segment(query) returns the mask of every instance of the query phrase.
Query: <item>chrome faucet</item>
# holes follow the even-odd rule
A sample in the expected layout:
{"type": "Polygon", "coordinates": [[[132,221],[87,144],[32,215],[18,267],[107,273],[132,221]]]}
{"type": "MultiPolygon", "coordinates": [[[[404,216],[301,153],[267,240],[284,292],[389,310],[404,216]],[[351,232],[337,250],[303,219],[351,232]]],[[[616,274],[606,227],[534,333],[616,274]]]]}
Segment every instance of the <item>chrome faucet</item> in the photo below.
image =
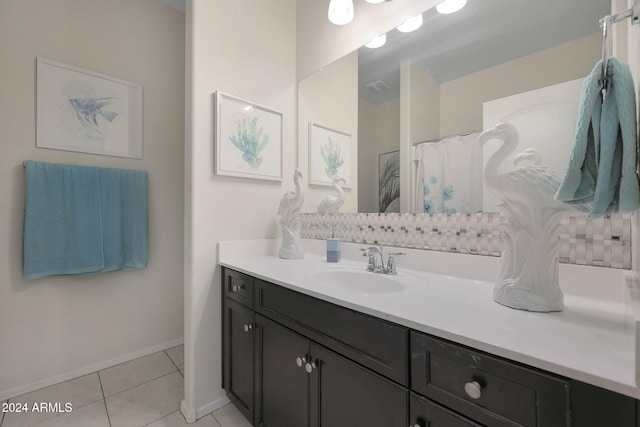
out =
{"type": "Polygon", "coordinates": [[[372,246],[366,249],[361,249],[363,252],[363,256],[367,256],[369,257],[366,271],[374,272],[378,273],[383,272],[384,266],[382,251],[382,246],[378,247],[372,246]]]}
{"type": "Polygon", "coordinates": [[[390,253],[387,261],[387,265],[385,266],[382,246],[376,247],[372,246],[365,249],[361,249],[363,252],[363,256],[368,256],[369,258],[366,270],[374,273],[391,274],[397,274],[397,271],[394,256],[403,255],[407,254],[403,252],[390,253]]]}

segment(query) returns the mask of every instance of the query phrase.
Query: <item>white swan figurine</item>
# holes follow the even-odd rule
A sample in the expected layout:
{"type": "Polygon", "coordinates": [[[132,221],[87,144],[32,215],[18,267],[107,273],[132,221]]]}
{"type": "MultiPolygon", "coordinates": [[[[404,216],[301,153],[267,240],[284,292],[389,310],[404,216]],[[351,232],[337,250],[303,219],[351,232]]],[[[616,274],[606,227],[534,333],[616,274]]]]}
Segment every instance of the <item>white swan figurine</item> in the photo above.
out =
{"type": "Polygon", "coordinates": [[[332,182],[333,186],[336,191],[336,194],[329,195],[324,197],[318,206],[317,212],[323,214],[334,213],[338,213],[340,208],[345,202],[345,197],[344,192],[342,188],[339,184],[346,184],[346,179],[339,175],[334,175],[332,182]]]}
{"type": "Polygon", "coordinates": [[[553,198],[561,182],[554,172],[541,164],[541,157],[534,149],[528,149],[514,157],[513,163],[516,167],[511,172],[499,173],[500,164],[517,148],[519,137],[517,129],[509,124],[499,124],[479,135],[479,143],[483,144],[493,139],[502,140],[502,145],[489,159],[484,170],[484,178],[487,188],[503,201],[500,207],[506,220],[500,225],[505,244],[501,261],[501,269],[494,291],[494,300],[503,305],[513,308],[539,312],[559,311],[563,310],[563,295],[558,282],[558,272],[561,217],[575,211],[573,207],[560,203],[553,198]]]}
{"type": "Polygon", "coordinates": [[[279,252],[280,257],[286,259],[299,259],[304,257],[304,251],[300,237],[300,222],[298,216],[304,201],[304,196],[300,182],[302,178],[302,172],[296,168],[294,172],[294,178],[295,191],[290,191],[284,194],[280,202],[277,214],[281,216],[279,223],[282,230],[282,243],[279,252]]]}

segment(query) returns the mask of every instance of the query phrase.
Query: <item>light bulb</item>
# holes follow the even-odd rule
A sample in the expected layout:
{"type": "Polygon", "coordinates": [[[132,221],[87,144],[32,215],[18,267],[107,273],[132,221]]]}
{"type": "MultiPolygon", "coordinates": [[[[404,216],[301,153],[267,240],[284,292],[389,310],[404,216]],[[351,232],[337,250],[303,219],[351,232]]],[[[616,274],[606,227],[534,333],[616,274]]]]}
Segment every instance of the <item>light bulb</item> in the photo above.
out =
{"type": "Polygon", "coordinates": [[[383,46],[386,42],[386,33],[381,35],[374,38],[369,42],[365,44],[365,47],[370,48],[377,48],[383,46]]]}
{"type": "Polygon", "coordinates": [[[349,23],[353,20],[354,16],[354,8],[352,0],[331,0],[329,5],[328,14],[328,18],[331,23],[338,25],[344,25],[349,23]]]}
{"type": "Polygon", "coordinates": [[[442,14],[448,14],[456,12],[461,9],[467,4],[467,0],[445,0],[436,6],[437,11],[442,14]]]}
{"type": "Polygon", "coordinates": [[[397,27],[397,30],[401,32],[409,32],[413,31],[417,29],[422,25],[423,21],[422,13],[418,15],[409,19],[402,24],[397,27]]]}

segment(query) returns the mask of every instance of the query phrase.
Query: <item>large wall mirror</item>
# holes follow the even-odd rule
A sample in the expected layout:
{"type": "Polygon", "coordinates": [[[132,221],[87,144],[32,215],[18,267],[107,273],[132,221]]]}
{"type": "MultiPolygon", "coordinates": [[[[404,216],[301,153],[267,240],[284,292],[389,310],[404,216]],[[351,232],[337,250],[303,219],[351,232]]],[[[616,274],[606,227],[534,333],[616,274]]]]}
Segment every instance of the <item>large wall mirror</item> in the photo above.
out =
{"type": "MultiPolygon", "coordinates": [[[[519,151],[532,146],[543,153],[543,162],[564,164],[572,145],[572,127],[559,131],[547,125],[545,117],[536,115],[535,108],[520,105],[518,95],[527,94],[527,102],[536,99],[555,103],[559,109],[551,115],[561,122],[575,121],[581,79],[589,73],[601,56],[602,40],[598,20],[610,11],[610,0],[515,1],[511,0],[469,0],[463,9],[451,15],[439,14],[434,8],[423,12],[423,25],[414,32],[402,33],[394,29],[388,32],[386,44],[376,49],[362,47],[299,82],[299,138],[298,163],[305,173],[308,184],[304,212],[316,212],[320,200],[333,192],[330,178],[320,184],[319,176],[309,177],[310,164],[338,158],[348,165],[343,213],[392,211],[413,212],[416,207],[414,145],[419,142],[438,140],[451,135],[464,135],[485,129],[494,121],[505,120],[504,111],[511,111],[510,119],[519,121],[517,110],[533,112],[521,125],[525,127],[552,130],[522,142],[519,151]],[[380,175],[390,158],[397,158],[397,168],[393,172],[400,189],[400,199],[380,204],[380,175]],[[329,151],[320,152],[314,137],[319,128],[324,138],[334,137],[329,151]],[[576,99],[573,103],[558,95],[556,85],[560,85],[560,92],[576,99]]],[[[482,211],[495,211],[495,201],[483,200],[482,211]]]]}

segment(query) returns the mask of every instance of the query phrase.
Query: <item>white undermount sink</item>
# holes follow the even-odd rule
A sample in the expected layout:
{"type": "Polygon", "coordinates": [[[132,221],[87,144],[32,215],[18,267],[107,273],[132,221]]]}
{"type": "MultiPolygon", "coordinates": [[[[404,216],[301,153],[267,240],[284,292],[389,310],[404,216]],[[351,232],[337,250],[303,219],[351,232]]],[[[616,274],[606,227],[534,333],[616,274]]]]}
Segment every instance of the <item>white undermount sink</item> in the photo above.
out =
{"type": "Polygon", "coordinates": [[[375,294],[396,293],[404,291],[408,285],[415,283],[426,283],[423,279],[410,275],[400,273],[393,275],[369,272],[363,267],[362,269],[348,268],[343,268],[323,270],[315,270],[308,273],[308,279],[318,284],[351,292],[367,294],[375,294]]]}

